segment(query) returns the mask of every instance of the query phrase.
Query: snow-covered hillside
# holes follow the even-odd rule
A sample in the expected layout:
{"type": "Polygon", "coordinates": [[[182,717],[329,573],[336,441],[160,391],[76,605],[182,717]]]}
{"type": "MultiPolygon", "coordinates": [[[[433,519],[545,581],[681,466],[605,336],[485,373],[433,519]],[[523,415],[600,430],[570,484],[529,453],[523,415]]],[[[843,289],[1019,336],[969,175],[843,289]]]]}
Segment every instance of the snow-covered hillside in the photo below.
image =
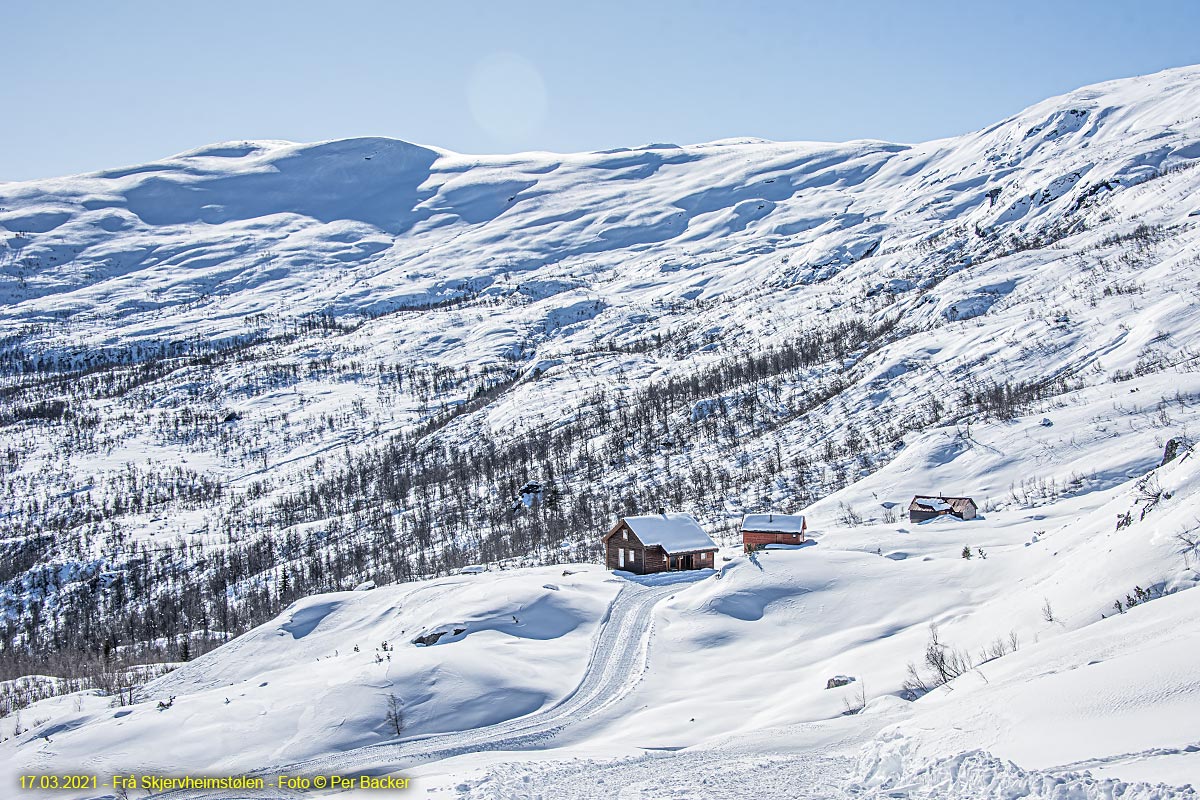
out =
{"type": "MultiPolygon", "coordinates": [[[[1109,437],[1090,437],[1120,395],[1111,390],[1059,405],[1048,414],[979,426],[968,441],[943,428],[914,440],[911,454],[810,510],[814,518],[833,518],[835,504],[898,496],[925,482],[984,472],[1018,487],[1027,470],[1012,455],[1036,438],[1127,474],[1051,496],[997,499],[980,519],[822,527],[808,546],[772,548],[749,558],[728,547],[721,569],[646,578],[606,573],[597,566],[495,571],[302,599],[276,619],[149,684],[133,706],[115,706],[91,693],[43,701],[22,712],[27,730],[4,743],[12,773],[64,772],[81,763],[102,774],[121,771],[286,774],[403,772],[435,797],[591,797],[600,785],[629,786],[649,797],[675,796],[953,797],[1191,798],[1191,790],[1166,788],[1200,780],[1200,740],[1192,720],[1200,710],[1197,611],[1195,534],[1200,462],[1192,448],[1160,467],[1134,450],[1109,458],[1109,437]],[[908,664],[922,672],[930,625],[971,667],[942,686],[927,673],[928,692],[911,692],[908,664]],[[398,736],[388,717],[388,697],[398,698],[404,723],[398,736]],[[842,674],[852,682],[827,689],[827,679],[842,674]],[[663,784],[662,771],[686,777],[663,784]]],[[[187,797],[239,796],[192,791],[187,797]]]]}
{"type": "Polygon", "coordinates": [[[433,790],[507,798],[563,775],[652,784],[659,759],[701,776],[715,764],[766,760],[784,786],[835,778],[861,796],[1007,796],[1020,781],[1057,780],[1087,798],[1086,778],[1195,781],[1192,592],[1196,508],[1190,449],[1199,412],[1200,67],[1085,88],[1041,103],[983,131],[926,144],[722,142],[563,155],[468,156],[386,139],[226,143],[131,168],[0,188],[0,474],[6,498],[0,517],[0,680],[40,673],[74,679],[0,684],[4,713],[52,692],[94,684],[135,704],[108,708],[109,697],[47,698],[0,722],[14,769],[57,769],[90,757],[107,770],[148,741],[173,741],[137,763],[146,768],[244,769],[294,763],[411,766],[433,790]],[[616,516],[663,507],[694,514],[730,551],[721,574],[667,586],[597,573],[598,538],[616,516]],[[743,559],[732,545],[741,513],[766,510],[807,513],[816,545],[743,559]],[[982,519],[908,526],[896,514],[915,492],[973,495],[982,519]],[[940,642],[984,662],[941,688],[916,682],[933,623],[940,642]],[[582,771],[473,755],[483,744],[593,759],[582,771]],[[407,743],[389,735],[379,695],[391,686],[404,699],[407,743]],[[187,729],[210,729],[238,745],[198,751],[187,729]],[[190,662],[145,687],[145,661],[190,662]],[[466,564],[491,564],[491,573],[445,577],[466,564]],[[314,697],[346,708],[337,715],[316,713],[314,697]],[[394,661],[374,659],[383,639],[395,644],[394,661]],[[826,691],[827,677],[856,676],[850,686],[826,691]],[[791,773],[797,752],[820,769],[791,773]],[[1158,469],[1168,441],[1183,455],[1158,469]],[[364,581],[400,586],[346,594],[364,581]],[[438,644],[412,644],[441,625],[438,644]]]}

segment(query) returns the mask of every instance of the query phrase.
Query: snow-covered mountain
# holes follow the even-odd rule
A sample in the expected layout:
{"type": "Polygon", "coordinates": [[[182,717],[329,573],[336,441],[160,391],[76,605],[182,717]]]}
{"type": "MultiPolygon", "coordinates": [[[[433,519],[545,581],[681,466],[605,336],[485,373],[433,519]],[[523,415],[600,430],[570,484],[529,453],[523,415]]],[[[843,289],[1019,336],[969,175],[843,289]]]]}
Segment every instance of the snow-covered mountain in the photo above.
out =
{"type": "MultiPolygon", "coordinates": [[[[0,187],[0,411],[2,679],[40,674],[3,685],[7,710],[67,689],[99,687],[112,694],[47,698],[0,722],[14,769],[123,768],[140,742],[171,742],[136,763],[142,769],[249,770],[287,764],[415,768],[433,790],[511,798],[554,779],[563,798],[598,777],[652,786],[658,766],[702,778],[732,761],[741,786],[827,786],[831,775],[861,796],[1010,796],[1020,784],[1103,797],[1105,778],[1183,783],[1196,778],[1194,593],[1196,519],[1190,445],[1198,412],[1200,67],[1091,86],[1039,104],[983,131],[920,145],[776,143],[745,139],[567,155],[466,156],[389,139],[225,143],[134,168],[0,187]],[[722,571],[679,584],[611,579],[595,567],[494,569],[597,560],[599,535],[616,516],[664,506],[693,514],[729,547],[722,571]],[[732,533],[741,513],[768,509],[808,513],[818,545],[742,558],[732,533]],[[916,492],[974,495],[984,515],[974,523],[907,525],[894,511],[916,492]],[[913,687],[932,625],[977,666],[943,686],[913,687]],[[382,695],[401,697],[410,743],[391,743],[382,695]],[[150,661],[188,662],[144,687],[150,661]],[[554,752],[537,764],[478,749],[554,752]],[[493,565],[486,575],[445,576],[473,562],[493,565]],[[584,753],[588,767],[563,774],[561,759],[584,753]],[[402,585],[337,595],[368,580],[402,585]],[[827,677],[854,675],[848,688],[825,690],[827,677]],[[412,639],[440,631],[436,647],[412,639]],[[1159,469],[1168,441],[1178,455],[1159,469]]],[[[1139,788],[1130,797],[1184,797],[1183,790],[1139,788]]]]}

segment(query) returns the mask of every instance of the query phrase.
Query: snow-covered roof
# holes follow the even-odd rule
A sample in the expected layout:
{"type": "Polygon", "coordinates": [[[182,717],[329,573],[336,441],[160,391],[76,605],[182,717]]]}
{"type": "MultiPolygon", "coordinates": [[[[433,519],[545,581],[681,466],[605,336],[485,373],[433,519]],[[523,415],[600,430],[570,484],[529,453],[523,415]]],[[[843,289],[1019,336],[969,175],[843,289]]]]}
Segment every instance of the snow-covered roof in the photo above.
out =
{"type": "Polygon", "coordinates": [[[768,512],[744,515],[741,526],[742,531],[797,533],[803,532],[805,527],[805,519],[803,515],[793,515],[768,512]]]}
{"type": "Polygon", "coordinates": [[[920,499],[915,501],[916,505],[935,511],[947,511],[951,509],[951,505],[944,500],[939,498],[929,498],[925,499],[920,499]]]}
{"type": "Polygon", "coordinates": [[[660,546],[669,553],[689,552],[699,550],[717,549],[717,545],[689,514],[679,513],[661,514],[623,517],[623,520],[645,546],[660,546]]]}
{"type": "Polygon", "coordinates": [[[949,511],[964,512],[969,505],[974,506],[974,501],[968,497],[942,497],[922,496],[918,495],[914,497],[910,505],[910,510],[917,508],[940,512],[949,511]]]}

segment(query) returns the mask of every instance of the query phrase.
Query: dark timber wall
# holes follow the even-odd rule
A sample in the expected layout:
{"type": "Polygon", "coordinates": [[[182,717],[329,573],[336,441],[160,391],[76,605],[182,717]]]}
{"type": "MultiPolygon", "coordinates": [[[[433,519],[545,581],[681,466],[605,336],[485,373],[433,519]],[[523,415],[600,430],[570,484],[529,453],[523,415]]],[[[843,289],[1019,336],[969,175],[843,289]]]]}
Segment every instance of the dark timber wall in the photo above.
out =
{"type": "MultiPolygon", "coordinates": [[[[646,547],[623,520],[619,527],[605,537],[605,566],[611,570],[623,570],[637,574],[648,574],[683,568],[679,566],[671,567],[667,553],[659,546],[646,547]]],[[[695,551],[671,555],[677,565],[687,561],[683,557],[691,556],[691,569],[704,569],[715,568],[715,551],[695,551]]]]}
{"type": "Polygon", "coordinates": [[[742,531],[744,551],[749,552],[760,548],[768,544],[799,544],[805,541],[804,533],[766,532],[742,531]]]}

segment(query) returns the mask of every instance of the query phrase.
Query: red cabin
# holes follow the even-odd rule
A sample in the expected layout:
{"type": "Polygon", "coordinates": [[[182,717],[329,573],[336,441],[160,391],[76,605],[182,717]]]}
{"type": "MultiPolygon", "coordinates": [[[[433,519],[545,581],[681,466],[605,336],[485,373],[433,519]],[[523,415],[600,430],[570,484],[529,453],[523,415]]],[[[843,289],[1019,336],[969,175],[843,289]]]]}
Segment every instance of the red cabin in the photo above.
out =
{"type": "Polygon", "coordinates": [[[768,512],[744,515],[741,527],[744,551],[748,553],[770,544],[800,544],[805,542],[806,520],[803,515],[780,514],[768,512]]]}

